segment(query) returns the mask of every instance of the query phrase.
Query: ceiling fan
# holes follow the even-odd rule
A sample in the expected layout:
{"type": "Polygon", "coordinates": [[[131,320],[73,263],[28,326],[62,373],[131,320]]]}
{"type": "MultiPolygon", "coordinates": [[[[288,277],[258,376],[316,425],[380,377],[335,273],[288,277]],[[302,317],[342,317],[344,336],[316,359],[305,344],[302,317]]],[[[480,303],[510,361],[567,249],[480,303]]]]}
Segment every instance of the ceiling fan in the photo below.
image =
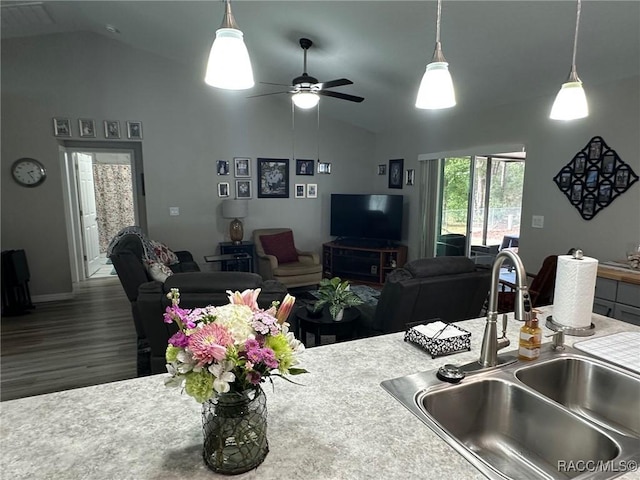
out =
{"type": "Polygon", "coordinates": [[[305,109],[312,108],[318,104],[320,95],[326,96],[359,103],[363,101],[363,97],[356,96],[328,90],[330,88],[354,84],[353,82],[345,78],[336,79],[326,82],[320,82],[314,77],[307,74],[307,51],[314,44],[311,40],[306,38],[302,38],[298,41],[304,52],[304,58],[303,71],[302,75],[293,79],[291,85],[263,82],[259,82],[268,85],[276,85],[280,86],[293,87],[292,90],[250,96],[256,97],[288,93],[293,94],[292,100],[297,107],[305,109]]]}

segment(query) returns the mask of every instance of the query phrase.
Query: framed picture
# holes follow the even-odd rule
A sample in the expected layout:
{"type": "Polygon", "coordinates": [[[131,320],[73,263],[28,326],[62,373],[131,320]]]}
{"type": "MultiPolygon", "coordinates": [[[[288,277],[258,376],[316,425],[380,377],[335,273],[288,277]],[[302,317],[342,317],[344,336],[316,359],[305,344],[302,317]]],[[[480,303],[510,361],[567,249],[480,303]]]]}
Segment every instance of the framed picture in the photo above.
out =
{"type": "Polygon", "coordinates": [[[234,173],[235,177],[241,178],[246,177],[251,177],[250,164],[250,158],[245,158],[235,157],[234,160],[234,173]]]}
{"type": "Polygon", "coordinates": [[[228,161],[222,160],[217,160],[216,165],[216,170],[218,175],[229,175],[229,169],[230,171],[229,163],[228,161]]]}
{"type": "Polygon", "coordinates": [[[258,198],[289,198],[289,159],[280,159],[258,158],[258,198]]]}
{"type": "Polygon", "coordinates": [[[389,161],[389,169],[388,184],[388,188],[402,189],[403,171],[403,167],[404,159],[394,159],[389,161]]]}
{"type": "Polygon", "coordinates": [[[587,216],[591,216],[594,214],[595,200],[593,197],[586,197],[583,202],[583,213],[587,216]]]}
{"type": "Polygon", "coordinates": [[[611,185],[607,184],[602,184],[599,188],[598,197],[598,201],[602,203],[603,202],[608,202],[610,198],[611,194],[611,185]]]}
{"type": "Polygon", "coordinates": [[[120,122],[112,120],[104,120],[104,134],[106,139],[117,138],[117,139],[121,138],[120,122]]]}
{"type": "Polygon", "coordinates": [[[96,137],[95,124],[94,120],[88,119],[79,119],[79,127],[80,137],[89,137],[94,138],[96,137]]]}
{"type": "Polygon", "coordinates": [[[599,171],[591,169],[587,171],[586,183],[586,186],[592,188],[596,186],[598,182],[598,172],[599,171]]]}
{"type": "Polygon", "coordinates": [[[610,148],[602,137],[596,136],[590,139],[587,145],[577,152],[573,158],[564,166],[560,170],[553,179],[562,192],[579,212],[584,220],[591,220],[601,211],[608,206],[619,196],[626,192],[633,183],[637,182],[640,178],[623,160],[616,151],[610,148]]]}
{"type": "Polygon", "coordinates": [[[309,175],[314,176],[314,160],[310,160],[296,159],[296,175],[309,175]]]}
{"type": "Polygon", "coordinates": [[[572,188],[571,200],[575,202],[579,202],[581,200],[582,196],[582,184],[574,184],[572,188]]]}
{"type": "Polygon", "coordinates": [[[305,185],[303,184],[295,184],[295,198],[305,198],[305,185]]]}
{"type": "Polygon", "coordinates": [[[54,135],[60,137],[71,137],[71,125],[69,119],[65,118],[53,118],[54,135]]]}
{"type": "Polygon", "coordinates": [[[319,162],[318,165],[318,173],[321,174],[330,174],[331,172],[331,163],[325,162],[319,162]]]}
{"type": "Polygon", "coordinates": [[[317,184],[307,184],[307,187],[306,192],[307,198],[317,198],[317,184]]]}
{"type": "Polygon", "coordinates": [[[229,183],[225,182],[222,182],[218,183],[218,197],[229,197],[229,183]]]}
{"type": "Polygon", "coordinates": [[[592,159],[599,159],[601,155],[602,147],[601,149],[602,145],[600,141],[594,141],[590,143],[589,148],[589,158],[592,159]]]}
{"type": "Polygon", "coordinates": [[[625,170],[621,170],[617,172],[615,182],[615,187],[618,188],[625,188],[629,180],[629,172],[625,170]]]}
{"type": "Polygon", "coordinates": [[[605,154],[604,158],[602,162],[602,169],[604,173],[612,173],[614,170],[615,161],[615,157],[613,155],[609,154],[605,154]]]}
{"type": "Polygon", "coordinates": [[[139,121],[127,121],[127,130],[129,139],[143,139],[142,132],[142,123],[139,121]]]}
{"type": "Polygon", "coordinates": [[[247,199],[252,198],[252,191],[251,180],[236,180],[236,198],[241,199],[247,199]]]}
{"type": "Polygon", "coordinates": [[[411,186],[415,185],[415,170],[413,169],[407,169],[406,172],[406,177],[405,181],[406,185],[411,186]]]}
{"type": "Polygon", "coordinates": [[[379,175],[386,175],[386,165],[384,164],[380,164],[379,166],[378,164],[377,173],[379,175]]]}

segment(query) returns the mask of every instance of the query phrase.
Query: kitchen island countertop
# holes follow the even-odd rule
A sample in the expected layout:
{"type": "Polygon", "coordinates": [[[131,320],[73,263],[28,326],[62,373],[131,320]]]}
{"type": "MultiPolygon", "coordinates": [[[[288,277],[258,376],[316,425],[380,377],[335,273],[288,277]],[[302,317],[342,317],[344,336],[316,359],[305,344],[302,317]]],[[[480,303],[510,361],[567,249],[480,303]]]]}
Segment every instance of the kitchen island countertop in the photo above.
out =
{"type": "MultiPolygon", "coordinates": [[[[471,332],[472,351],[434,359],[413,344],[405,343],[401,333],[312,348],[300,356],[301,365],[311,372],[295,378],[303,387],[275,378],[273,389],[269,383],[263,385],[267,396],[269,453],[264,463],[255,470],[235,477],[239,479],[271,479],[348,480],[377,478],[390,479],[484,479],[483,475],[379,386],[381,381],[439,367],[446,363],[464,364],[478,358],[485,320],[481,318],[457,323],[471,332]]],[[[108,479],[156,480],[181,479],[199,480],[222,478],[206,468],[202,459],[201,406],[191,397],[163,385],[166,374],[140,378],[9,401],[0,403],[0,475],[7,479],[87,480],[108,479]]],[[[640,331],[640,327],[594,314],[595,336],[601,336],[624,331],[640,331]]],[[[506,351],[515,349],[521,323],[511,320],[507,329],[511,345],[506,351]]],[[[630,472],[618,478],[640,480],[640,472],[630,472]]],[[[566,343],[570,345],[585,338],[567,336],[566,343]]],[[[542,307],[541,320],[551,312],[552,307],[542,307]]],[[[553,333],[544,327],[543,335],[553,333]]]]}

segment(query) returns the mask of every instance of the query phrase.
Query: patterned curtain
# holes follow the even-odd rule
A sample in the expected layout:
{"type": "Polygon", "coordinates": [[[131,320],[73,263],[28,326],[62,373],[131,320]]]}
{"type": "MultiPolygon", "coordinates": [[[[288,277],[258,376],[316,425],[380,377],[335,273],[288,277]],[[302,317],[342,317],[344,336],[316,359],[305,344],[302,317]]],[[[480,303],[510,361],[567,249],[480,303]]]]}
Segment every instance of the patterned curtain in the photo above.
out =
{"type": "Polygon", "coordinates": [[[99,234],[100,251],[105,253],[110,241],[121,229],[128,226],[135,225],[135,221],[132,182],[131,166],[124,164],[98,164],[93,165],[97,218],[99,234]]]}

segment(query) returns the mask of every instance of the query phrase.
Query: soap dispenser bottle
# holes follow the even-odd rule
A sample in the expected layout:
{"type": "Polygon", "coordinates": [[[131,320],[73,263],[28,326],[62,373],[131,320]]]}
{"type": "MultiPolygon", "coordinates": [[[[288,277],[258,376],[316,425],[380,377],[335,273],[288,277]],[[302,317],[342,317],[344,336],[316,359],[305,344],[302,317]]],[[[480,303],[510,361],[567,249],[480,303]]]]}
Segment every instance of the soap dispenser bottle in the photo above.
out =
{"type": "Polygon", "coordinates": [[[538,358],[540,354],[541,343],[542,339],[542,331],[538,324],[537,311],[532,309],[525,324],[520,331],[518,356],[519,360],[530,361],[538,358]]]}

